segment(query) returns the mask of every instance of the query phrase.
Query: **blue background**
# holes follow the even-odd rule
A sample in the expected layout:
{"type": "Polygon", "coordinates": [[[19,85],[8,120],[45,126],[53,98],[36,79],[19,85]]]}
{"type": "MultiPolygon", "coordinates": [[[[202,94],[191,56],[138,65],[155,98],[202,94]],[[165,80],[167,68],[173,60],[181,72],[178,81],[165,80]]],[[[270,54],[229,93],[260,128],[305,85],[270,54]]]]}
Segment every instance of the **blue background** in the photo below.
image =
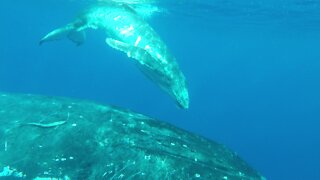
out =
{"type": "Polygon", "coordinates": [[[40,47],[37,42],[48,32],[71,21],[91,1],[33,0],[26,1],[22,0],[10,1],[0,1],[0,91],[63,96],[86,99],[127,108],[171,123],[184,129],[197,133],[226,145],[235,151],[244,159],[269,179],[320,179],[320,84],[320,52],[319,48],[320,36],[320,2],[299,0],[273,1],[262,0],[258,1],[195,1],[182,1],[164,5],[168,10],[165,14],[154,16],[149,22],[168,45],[178,61],[188,80],[191,101],[190,109],[186,111],[178,109],[172,100],[156,86],[145,77],[125,55],[105,45],[105,34],[101,31],[89,31],[86,43],[79,47],[66,40],[46,44],[40,47]]]}

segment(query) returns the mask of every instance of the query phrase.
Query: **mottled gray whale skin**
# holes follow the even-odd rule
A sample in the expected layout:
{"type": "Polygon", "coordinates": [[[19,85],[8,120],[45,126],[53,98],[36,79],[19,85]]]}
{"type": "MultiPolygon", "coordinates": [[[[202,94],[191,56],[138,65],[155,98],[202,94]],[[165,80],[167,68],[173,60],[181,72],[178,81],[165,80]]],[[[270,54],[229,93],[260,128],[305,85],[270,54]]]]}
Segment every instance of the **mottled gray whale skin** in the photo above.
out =
{"type": "Polygon", "coordinates": [[[93,180],[106,179],[135,179],[139,180],[162,179],[216,179],[247,180],[264,179],[236,154],[222,145],[180,129],[168,124],[131,111],[80,100],[30,95],[17,95],[0,93],[0,178],[33,179],[39,178],[56,179],[70,179],[74,180],[85,179],[93,180]]]}
{"type": "Polygon", "coordinates": [[[94,29],[103,29],[107,34],[106,43],[112,47],[127,54],[127,56],[132,58],[142,72],[162,89],[175,99],[179,107],[186,109],[189,107],[189,96],[185,77],[181,71],[176,60],[160,37],[138,12],[130,5],[122,3],[109,2],[101,3],[92,7],[85,11],[74,21],[61,28],[59,28],[49,33],[41,39],[40,44],[42,44],[48,41],[56,40],[67,37],[78,45],[82,44],[85,39],[85,30],[89,28],[94,29]]]}

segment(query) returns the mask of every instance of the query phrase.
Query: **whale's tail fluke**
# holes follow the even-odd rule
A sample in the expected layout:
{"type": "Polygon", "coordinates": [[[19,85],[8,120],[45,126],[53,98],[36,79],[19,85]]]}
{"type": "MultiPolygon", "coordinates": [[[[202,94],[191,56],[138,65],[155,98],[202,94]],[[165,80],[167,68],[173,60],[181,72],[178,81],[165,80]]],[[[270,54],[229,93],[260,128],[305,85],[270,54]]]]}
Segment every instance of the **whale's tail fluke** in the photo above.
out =
{"type": "Polygon", "coordinates": [[[69,39],[77,45],[79,46],[80,45],[85,41],[86,37],[84,30],[81,29],[76,26],[75,23],[71,23],[61,28],[56,29],[52,31],[45,36],[40,40],[39,45],[41,45],[46,42],[58,40],[65,38],[67,38],[69,39]]]}

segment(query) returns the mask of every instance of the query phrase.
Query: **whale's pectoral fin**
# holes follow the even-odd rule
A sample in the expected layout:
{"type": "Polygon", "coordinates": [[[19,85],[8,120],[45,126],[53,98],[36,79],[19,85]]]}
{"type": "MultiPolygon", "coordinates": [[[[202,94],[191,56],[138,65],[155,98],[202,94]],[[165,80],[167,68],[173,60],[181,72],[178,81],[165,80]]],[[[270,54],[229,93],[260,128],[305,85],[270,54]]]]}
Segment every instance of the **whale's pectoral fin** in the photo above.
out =
{"type": "Polygon", "coordinates": [[[140,65],[144,67],[145,68],[151,69],[155,68],[151,65],[154,60],[152,56],[145,50],[141,48],[128,44],[124,42],[119,41],[111,38],[107,38],[106,41],[107,44],[112,47],[127,54],[127,56],[132,58],[138,62],[138,65],[140,65]]]}
{"type": "Polygon", "coordinates": [[[46,42],[51,41],[58,40],[62,39],[66,37],[78,45],[81,45],[84,41],[86,37],[85,34],[86,33],[82,30],[78,30],[73,24],[69,24],[64,27],[53,30],[40,40],[39,44],[41,45],[46,42]]]}
{"type": "Polygon", "coordinates": [[[130,57],[133,58],[135,63],[140,71],[142,71],[146,76],[157,84],[163,89],[167,92],[167,87],[171,87],[171,81],[170,77],[164,76],[163,73],[163,67],[159,67],[159,63],[155,63],[156,60],[148,53],[145,49],[128,44],[127,43],[116,40],[115,39],[107,38],[106,41],[107,44],[112,47],[127,54],[129,58],[130,57]]]}
{"type": "Polygon", "coordinates": [[[78,46],[84,43],[85,39],[86,39],[86,35],[84,31],[82,30],[73,30],[75,31],[70,31],[72,32],[68,33],[67,37],[78,46]]]}

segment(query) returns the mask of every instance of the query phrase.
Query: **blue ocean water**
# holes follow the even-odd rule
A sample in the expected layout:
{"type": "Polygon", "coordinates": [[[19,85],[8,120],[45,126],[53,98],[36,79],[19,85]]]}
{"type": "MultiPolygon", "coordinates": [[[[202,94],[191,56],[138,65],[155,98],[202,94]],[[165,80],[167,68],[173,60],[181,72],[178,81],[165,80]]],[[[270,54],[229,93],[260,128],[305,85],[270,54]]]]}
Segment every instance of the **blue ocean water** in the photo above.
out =
{"type": "Polygon", "coordinates": [[[0,40],[0,91],[39,94],[80,98],[123,107],[160,119],[224,144],[234,150],[251,165],[269,179],[320,179],[320,84],[320,61],[320,1],[314,0],[260,0],[256,1],[242,0],[201,0],[163,1],[159,4],[166,11],[153,17],[148,21],[160,35],[170,48],[187,78],[190,91],[190,110],[180,110],[171,99],[143,75],[125,55],[105,45],[105,34],[101,31],[89,31],[86,43],[78,47],[66,40],[47,44],[43,46],[38,45],[39,40],[48,32],[71,21],[80,11],[94,1],[49,0],[9,1],[0,1],[0,40]]]}

